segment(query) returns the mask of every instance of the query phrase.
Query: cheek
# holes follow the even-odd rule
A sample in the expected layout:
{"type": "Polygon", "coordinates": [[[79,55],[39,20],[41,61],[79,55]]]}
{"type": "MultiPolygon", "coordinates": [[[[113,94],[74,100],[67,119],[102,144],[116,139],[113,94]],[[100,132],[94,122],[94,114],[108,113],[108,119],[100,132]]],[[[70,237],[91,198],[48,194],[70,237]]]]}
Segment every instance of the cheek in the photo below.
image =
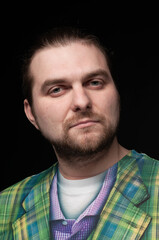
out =
{"type": "Polygon", "coordinates": [[[114,122],[115,126],[119,120],[120,110],[120,100],[118,94],[114,96],[113,95],[110,102],[109,100],[109,111],[112,122],[114,122]]]}
{"type": "Polygon", "coordinates": [[[111,122],[114,118],[114,120],[118,118],[119,116],[120,101],[118,93],[115,91],[110,91],[106,93],[99,97],[100,101],[100,106],[99,106],[101,113],[105,115],[107,118],[111,119],[111,122]]]}
{"type": "Polygon", "coordinates": [[[35,105],[35,111],[37,118],[39,122],[40,123],[49,125],[54,123],[55,125],[63,123],[64,120],[66,115],[67,109],[67,107],[62,104],[58,102],[57,103],[53,103],[53,101],[40,101],[36,104],[35,105]]]}

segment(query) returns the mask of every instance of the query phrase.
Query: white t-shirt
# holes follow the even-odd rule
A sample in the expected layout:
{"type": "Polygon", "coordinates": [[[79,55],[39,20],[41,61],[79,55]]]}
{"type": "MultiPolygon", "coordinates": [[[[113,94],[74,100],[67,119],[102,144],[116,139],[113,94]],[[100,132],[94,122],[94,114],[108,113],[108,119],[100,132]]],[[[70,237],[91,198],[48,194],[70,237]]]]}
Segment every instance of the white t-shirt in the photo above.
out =
{"type": "Polygon", "coordinates": [[[106,175],[106,171],[93,177],[77,180],[69,180],[65,178],[58,171],[58,196],[60,205],[63,213],[66,218],[71,219],[76,219],[90,204],[97,196],[101,188],[106,175]]]}

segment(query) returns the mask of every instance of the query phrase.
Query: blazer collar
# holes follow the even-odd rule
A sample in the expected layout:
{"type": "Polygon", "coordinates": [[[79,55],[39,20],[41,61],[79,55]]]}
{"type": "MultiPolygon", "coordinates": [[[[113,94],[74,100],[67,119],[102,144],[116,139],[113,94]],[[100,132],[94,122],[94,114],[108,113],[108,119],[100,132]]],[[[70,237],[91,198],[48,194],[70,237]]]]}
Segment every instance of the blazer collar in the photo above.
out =
{"type": "Polygon", "coordinates": [[[140,239],[143,234],[151,221],[151,217],[141,209],[140,210],[140,205],[150,197],[146,187],[143,182],[141,177],[136,159],[132,156],[127,155],[123,159],[118,162],[118,169],[116,181],[114,186],[103,209],[97,226],[95,230],[88,239],[93,239],[91,240],[100,239],[114,239],[114,240],[140,239]]]}
{"type": "Polygon", "coordinates": [[[56,165],[49,169],[47,174],[32,188],[30,192],[24,200],[22,204],[23,207],[25,211],[25,214],[23,215],[12,224],[14,238],[17,239],[26,239],[30,240],[33,239],[44,240],[42,239],[49,240],[50,238],[49,218],[50,210],[50,188],[52,181],[57,169],[57,163],[56,165]]]}
{"type": "Polygon", "coordinates": [[[54,176],[57,170],[57,162],[54,166],[49,169],[48,168],[48,173],[32,188],[30,192],[24,200],[22,204],[23,207],[26,212],[27,212],[35,205],[40,201],[41,201],[44,196],[48,194],[49,194],[51,184],[54,176]]]}
{"type": "Polygon", "coordinates": [[[126,155],[125,157],[118,162],[118,166],[117,179],[114,187],[115,187],[118,192],[122,193],[122,195],[135,205],[139,205],[144,201],[148,199],[149,199],[150,196],[147,190],[147,187],[145,186],[140,173],[136,158],[130,155],[126,155]]]}

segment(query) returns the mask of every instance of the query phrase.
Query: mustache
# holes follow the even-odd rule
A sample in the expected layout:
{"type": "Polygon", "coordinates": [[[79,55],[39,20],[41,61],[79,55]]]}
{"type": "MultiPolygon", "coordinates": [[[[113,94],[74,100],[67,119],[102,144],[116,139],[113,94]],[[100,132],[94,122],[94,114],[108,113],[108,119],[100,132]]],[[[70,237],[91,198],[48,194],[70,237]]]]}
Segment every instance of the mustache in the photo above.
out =
{"type": "Polygon", "coordinates": [[[75,113],[77,114],[72,117],[66,120],[63,125],[65,131],[69,130],[71,127],[72,126],[76,124],[80,121],[86,118],[87,118],[93,121],[97,121],[102,123],[103,122],[106,120],[104,116],[90,111],[85,111],[87,112],[81,112],[75,113]]]}

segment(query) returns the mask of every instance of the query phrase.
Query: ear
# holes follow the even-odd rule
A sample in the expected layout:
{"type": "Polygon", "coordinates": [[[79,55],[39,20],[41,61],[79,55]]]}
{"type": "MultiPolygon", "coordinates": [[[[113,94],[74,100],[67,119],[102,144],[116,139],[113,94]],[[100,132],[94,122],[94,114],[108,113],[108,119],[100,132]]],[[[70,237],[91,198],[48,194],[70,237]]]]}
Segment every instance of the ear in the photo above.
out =
{"type": "Polygon", "coordinates": [[[31,123],[35,126],[38,131],[39,129],[39,128],[36,122],[36,120],[32,111],[32,109],[27,99],[25,99],[24,102],[24,111],[26,115],[26,116],[31,123]]]}

